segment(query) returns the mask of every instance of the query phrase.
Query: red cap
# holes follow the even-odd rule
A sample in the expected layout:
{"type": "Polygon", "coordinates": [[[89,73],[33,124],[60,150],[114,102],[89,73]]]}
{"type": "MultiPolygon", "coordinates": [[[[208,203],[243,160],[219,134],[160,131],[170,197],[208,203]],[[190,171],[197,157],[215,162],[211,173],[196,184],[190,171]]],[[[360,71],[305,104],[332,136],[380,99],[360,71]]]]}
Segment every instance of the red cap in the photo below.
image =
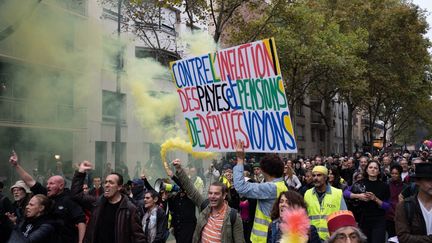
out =
{"type": "Polygon", "coordinates": [[[348,210],[340,210],[342,211],[337,211],[331,214],[327,217],[327,220],[328,230],[331,235],[333,233],[340,228],[348,226],[357,227],[357,224],[354,217],[352,212],[348,210]]]}

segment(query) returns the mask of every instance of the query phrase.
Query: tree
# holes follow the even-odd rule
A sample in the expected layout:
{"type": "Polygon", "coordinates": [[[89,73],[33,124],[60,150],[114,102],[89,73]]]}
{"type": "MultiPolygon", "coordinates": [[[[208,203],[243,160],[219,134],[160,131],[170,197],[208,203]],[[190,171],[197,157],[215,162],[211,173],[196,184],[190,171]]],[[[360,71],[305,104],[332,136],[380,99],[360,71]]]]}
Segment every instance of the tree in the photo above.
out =
{"type": "Polygon", "coordinates": [[[412,4],[394,0],[388,0],[384,1],[371,1],[371,7],[366,14],[360,15],[365,17],[362,20],[369,31],[368,46],[368,50],[366,54],[363,58],[367,63],[367,78],[369,90],[365,104],[367,110],[369,115],[370,145],[373,150],[373,127],[378,118],[383,118],[387,124],[392,119],[398,118],[402,117],[403,112],[410,110],[410,106],[415,105],[415,97],[422,96],[426,97],[430,94],[431,88],[430,82],[424,82],[425,72],[430,60],[430,56],[427,50],[430,44],[423,36],[427,29],[427,25],[424,14],[418,7],[412,4]]]}
{"type": "Polygon", "coordinates": [[[245,25],[240,28],[235,28],[230,40],[234,45],[245,39],[262,38],[274,36],[277,44],[282,73],[286,81],[286,89],[288,100],[291,110],[298,104],[309,107],[312,111],[320,115],[325,125],[326,131],[326,154],[331,152],[333,124],[331,110],[332,101],[343,87],[347,89],[351,85],[350,81],[358,79],[364,71],[364,63],[358,54],[366,49],[366,36],[364,31],[360,28],[342,32],[339,25],[331,15],[331,11],[328,7],[329,1],[275,1],[270,4],[258,7],[262,17],[255,21],[242,20],[245,25]],[[319,104],[313,105],[305,100],[305,94],[319,104]]]}

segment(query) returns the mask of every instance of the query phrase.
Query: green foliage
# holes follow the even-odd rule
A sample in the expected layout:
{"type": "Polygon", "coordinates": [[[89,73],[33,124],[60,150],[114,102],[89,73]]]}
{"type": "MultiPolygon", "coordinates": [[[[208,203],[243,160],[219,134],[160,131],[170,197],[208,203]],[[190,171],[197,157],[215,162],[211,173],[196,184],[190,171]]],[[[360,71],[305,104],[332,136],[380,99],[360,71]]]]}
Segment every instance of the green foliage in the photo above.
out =
{"type": "MultiPolygon", "coordinates": [[[[264,38],[275,36],[283,76],[286,81],[287,96],[292,107],[299,103],[308,106],[304,99],[304,93],[314,100],[321,100],[326,108],[336,96],[348,103],[350,108],[364,110],[372,119],[373,123],[379,119],[386,123],[386,130],[392,129],[395,137],[405,131],[411,131],[416,124],[415,120],[419,119],[427,126],[432,123],[432,113],[425,108],[431,105],[430,97],[432,89],[431,80],[428,75],[430,67],[430,55],[427,50],[431,43],[423,35],[428,28],[424,12],[415,5],[406,1],[398,0],[307,0],[285,1],[273,1],[269,4],[248,5],[249,15],[237,15],[234,21],[236,25],[232,26],[229,42],[233,45],[264,38]],[[410,122],[406,122],[408,116],[410,122]]],[[[331,119],[331,114],[319,111],[325,121],[331,119]]],[[[332,125],[327,123],[329,130],[332,125]]]]}

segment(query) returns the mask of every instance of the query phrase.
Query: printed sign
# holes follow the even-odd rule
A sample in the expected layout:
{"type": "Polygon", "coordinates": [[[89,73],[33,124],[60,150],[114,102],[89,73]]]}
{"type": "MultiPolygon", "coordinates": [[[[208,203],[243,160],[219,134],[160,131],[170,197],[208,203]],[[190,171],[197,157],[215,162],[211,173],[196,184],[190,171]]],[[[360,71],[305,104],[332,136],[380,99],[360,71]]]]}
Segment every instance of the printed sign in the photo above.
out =
{"type": "Polygon", "coordinates": [[[204,151],[227,152],[235,150],[235,142],[239,139],[245,142],[245,152],[263,152],[296,153],[297,149],[291,121],[289,109],[276,51],[274,39],[272,38],[221,50],[216,52],[176,61],[170,64],[174,81],[176,85],[186,125],[194,151],[204,151]]]}

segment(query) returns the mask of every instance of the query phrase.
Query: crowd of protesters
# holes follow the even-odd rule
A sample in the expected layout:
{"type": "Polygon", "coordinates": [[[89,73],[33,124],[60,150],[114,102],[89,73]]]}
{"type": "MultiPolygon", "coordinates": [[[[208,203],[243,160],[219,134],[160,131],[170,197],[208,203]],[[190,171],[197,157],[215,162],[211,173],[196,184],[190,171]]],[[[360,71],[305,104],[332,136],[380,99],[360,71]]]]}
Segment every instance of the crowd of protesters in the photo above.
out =
{"type": "Polygon", "coordinates": [[[0,181],[0,242],[85,242],[96,243],[107,242],[120,243],[124,242],[163,243],[171,236],[178,243],[239,242],[280,242],[283,234],[280,225],[284,223],[283,212],[292,209],[303,209],[309,217],[310,226],[307,236],[308,242],[367,242],[372,243],[393,242],[432,242],[432,152],[426,151],[381,153],[376,155],[356,153],[352,156],[316,156],[312,158],[300,158],[293,160],[274,154],[266,155],[258,159],[244,153],[243,144],[238,141],[235,156],[229,159],[214,162],[200,175],[195,167],[188,167],[178,159],[172,162],[176,172],[169,171],[168,178],[158,180],[153,187],[143,173],[130,180],[127,169],[104,171],[103,175],[92,175],[93,163],[86,161],[81,162],[77,167],[69,188],[63,175],[53,175],[44,183],[21,167],[17,154],[13,154],[8,161],[19,178],[9,189],[13,197],[9,199],[2,191],[4,186],[0,181]]]}

